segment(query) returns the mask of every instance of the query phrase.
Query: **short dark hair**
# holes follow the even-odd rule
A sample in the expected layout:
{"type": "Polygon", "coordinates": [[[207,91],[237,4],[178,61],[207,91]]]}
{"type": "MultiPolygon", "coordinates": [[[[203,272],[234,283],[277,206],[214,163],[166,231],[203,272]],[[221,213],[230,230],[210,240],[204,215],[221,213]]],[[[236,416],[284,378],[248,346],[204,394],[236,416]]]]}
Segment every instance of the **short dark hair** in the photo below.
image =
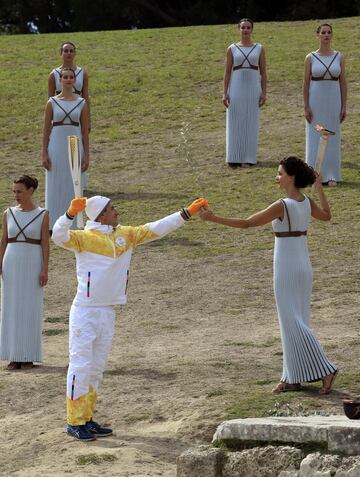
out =
{"type": "Polygon", "coordinates": [[[74,50],[75,51],[76,51],[76,47],[74,43],[69,41],[65,41],[67,42],[63,42],[60,47],[60,54],[63,50],[64,45],[69,44],[72,46],[73,46],[74,50]]]}
{"type": "Polygon", "coordinates": [[[240,28],[240,24],[243,22],[248,22],[252,25],[251,26],[253,30],[254,23],[252,19],[248,18],[241,18],[243,19],[239,20],[238,25],[240,28]]]}
{"type": "Polygon", "coordinates": [[[333,29],[331,24],[327,23],[323,23],[321,24],[317,27],[316,32],[317,34],[320,33],[322,27],[327,26],[330,28],[332,34],[333,29]]]}
{"type": "Polygon", "coordinates": [[[290,155],[280,161],[280,165],[282,165],[286,173],[290,176],[294,176],[294,183],[295,187],[299,188],[303,188],[314,183],[316,179],[316,174],[313,168],[307,164],[300,158],[294,155],[290,155]]]}
{"type": "Polygon", "coordinates": [[[12,181],[16,184],[20,184],[18,183],[24,184],[27,189],[32,188],[34,189],[34,191],[37,189],[38,185],[38,180],[34,177],[27,175],[22,175],[12,181]]]}

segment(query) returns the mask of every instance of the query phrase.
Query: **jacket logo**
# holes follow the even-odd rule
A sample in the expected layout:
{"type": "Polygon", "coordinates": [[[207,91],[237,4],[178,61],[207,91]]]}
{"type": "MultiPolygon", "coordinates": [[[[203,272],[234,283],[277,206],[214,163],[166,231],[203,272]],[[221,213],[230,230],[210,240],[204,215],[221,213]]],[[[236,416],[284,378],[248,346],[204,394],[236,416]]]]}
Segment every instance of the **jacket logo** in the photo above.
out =
{"type": "Polygon", "coordinates": [[[118,246],[123,247],[126,245],[126,240],[122,237],[117,237],[115,241],[118,246]]]}

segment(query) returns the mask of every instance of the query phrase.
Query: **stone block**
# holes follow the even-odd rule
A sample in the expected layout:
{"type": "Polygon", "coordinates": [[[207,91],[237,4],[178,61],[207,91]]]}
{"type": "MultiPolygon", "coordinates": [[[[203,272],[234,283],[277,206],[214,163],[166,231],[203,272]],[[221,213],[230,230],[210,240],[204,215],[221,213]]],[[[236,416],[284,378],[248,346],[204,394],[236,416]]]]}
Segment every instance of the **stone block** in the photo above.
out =
{"type": "Polygon", "coordinates": [[[323,455],[319,453],[314,453],[308,455],[301,463],[299,477],[333,477],[338,469],[341,465],[342,461],[341,457],[334,455],[323,455]]]}
{"type": "Polygon", "coordinates": [[[303,455],[302,451],[296,448],[285,446],[269,446],[265,447],[258,447],[237,452],[228,452],[223,469],[223,477],[278,477],[279,473],[284,470],[290,470],[294,471],[299,468],[303,455]]]}
{"type": "Polygon", "coordinates": [[[224,452],[220,449],[214,448],[207,446],[199,446],[199,447],[188,449],[177,458],[177,477],[222,477],[222,469],[224,457],[224,452]]]}
{"type": "Polygon", "coordinates": [[[341,426],[334,426],[329,428],[328,433],[328,450],[332,452],[340,453],[348,455],[360,455],[360,428],[349,427],[341,426]]]}
{"type": "Polygon", "coordinates": [[[265,442],[271,444],[287,443],[302,444],[309,444],[318,445],[318,449],[327,449],[331,452],[336,452],[348,455],[360,455],[360,421],[351,421],[342,415],[326,416],[315,416],[268,417],[262,418],[236,419],[223,422],[218,427],[213,437],[213,441],[222,441],[229,446],[240,449],[244,447],[244,443],[251,441],[255,443],[258,442],[265,442]]]}

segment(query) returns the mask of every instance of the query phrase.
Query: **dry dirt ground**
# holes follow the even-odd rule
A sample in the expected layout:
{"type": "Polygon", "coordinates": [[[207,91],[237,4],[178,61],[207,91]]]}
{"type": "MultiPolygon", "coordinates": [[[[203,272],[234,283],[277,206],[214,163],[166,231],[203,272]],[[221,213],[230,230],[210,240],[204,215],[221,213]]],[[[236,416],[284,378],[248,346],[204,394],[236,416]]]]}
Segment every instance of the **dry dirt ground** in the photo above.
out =
{"type": "MultiPolygon", "coordinates": [[[[139,247],[134,254],[130,276],[128,305],[117,308],[116,333],[100,393],[96,421],[113,426],[115,436],[87,444],[79,443],[65,434],[65,383],[67,363],[68,313],[75,290],[75,261],[73,255],[52,245],[49,284],[46,290],[44,317],[44,363],[33,370],[10,372],[0,368],[0,420],[2,432],[0,447],[0,475],[21,477],[82,475],[91,476],[158,476],[171,477],[176,475],[176,457],[185,449],[199,442],[210,442],[215,428],[238,403],[242,404],[241,416],[250,408],[255,409],[258,398],[272,409],[274,401],[271,391],[281,374],[281,345],[272,288],[272,239],[270,229],[240,232],[209,225],[201,239],[188,238],[179,231],[161,241],[139,247]],[[265,241],[266,245],[247,253],[249,243],[265,241]],[[216,237],[217,255],[210,253],[216,237]],[[224,252],[219,254],[219,242],[224,245],[224,252]]],[[[298,398],[309,408],[322,408],[341,413],[341,398],[358,380],[359,344],[358,245],[358,220],[353,221],[352,242],[337,220],[325,230],[318,227],[310,241],[314,271],[313,326],[326,350],[341,370],[336,391],[330,396],[318,397],[316,384],[298,398]],[[315,248],[325,233],[334,233],[338,254],[315,248]]],[[[145,191],[150,191],[156,179],[170,172],[159,163],[140,177],[145,191]]],[[[96,178],[101,184],[101,194],[113,189],[113,173],[110,161],[105,163],[102,177],[96,178]]],[[[135,184],[139,170],[136,166],[127,170],[128,185],[135,184]]],[[[200,219],[196,218],[185,226],[196,235],[200,219]]]]}
{"type": "MultiPolygon", "coordinates": [[[[0,460],[0,475],[20,477],[77,475],[130,476],[176,476],[176,455],[197,442],[209,442],[216,425],[222,420],[231,395],[246,395],[248,382],[255,377],[262,385],[261,392],[268,394],[280,374],[281,366],[279,335],[271,282],[271,265],[272,251],[264,252],[264,268],[255,270],[250,257],[240,264],[228,255],[197,260],[177,259],[169,247],[167,253],[161,252],[155,242],[138,248],[133,258],[128,305],[117,309],[116,335],[101,390],[96,419],[113,427],[115,432],[113,437],[86,444],[78,442],[65,435],[65,407],[64,392],[67,358],[67,316],[75,286],[74,259],[71,253],[52,247],[50,284],[47,289],[45,311],[44,364],[33,370],[11,372],[0,369],[1,388],[0,413],[2,432],[0,460]],[[255,278],[256,288],[252,287],[251,272],[255,278]]],[[[354,313],[354,305],[342,305],[343,317],[352,316],[352,321],[346,331],[336,318],[337,310],[326,307],[326,299],[318,299],[314,327],[331,354],[343,369],[352,369],[342,351],[359,325],[354,313]]],[[[310,388],[309,397],[340,412],[341,390],[328,397],[318,398],[314,389],[310,388]]],[[[167,239],[170,245],[178,242],[175,234],[167,239]]],[[[197,227],[195,221],[189,226],[197,227]]]]}

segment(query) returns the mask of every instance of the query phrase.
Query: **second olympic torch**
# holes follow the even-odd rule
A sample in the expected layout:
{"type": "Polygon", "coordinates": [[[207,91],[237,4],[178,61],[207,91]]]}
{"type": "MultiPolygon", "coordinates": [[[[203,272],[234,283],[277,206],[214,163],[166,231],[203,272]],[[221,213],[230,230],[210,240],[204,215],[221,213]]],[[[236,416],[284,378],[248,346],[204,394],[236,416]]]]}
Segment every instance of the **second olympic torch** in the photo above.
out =
{"type": "MultiPolygon", "coordinates": [[[[329,130],[320,125],[316,125],[315,127],[316,131],[320,134],[319,144],[318,147],[317,156],[315,164],[315,171],[320,174],[322,165],[324,159],[329,137],[336,134],[335,133],[335,132],[329,130]]],[[[313,187],[313,193],[314,191],[314,185],[313,187]]]]}
{"type": "MultiPolygon", "coordinates": [[[[81,178],[81,157],[80,140],[79,136],[71,135],[73,136],[68,136],[68,156],[70,169],[73,183],[75,199],[82,196],[81,178]]],[[[79,229],[84,228],[84,222],[82,213],[77,214],[77,225],[79,229]]]]}

